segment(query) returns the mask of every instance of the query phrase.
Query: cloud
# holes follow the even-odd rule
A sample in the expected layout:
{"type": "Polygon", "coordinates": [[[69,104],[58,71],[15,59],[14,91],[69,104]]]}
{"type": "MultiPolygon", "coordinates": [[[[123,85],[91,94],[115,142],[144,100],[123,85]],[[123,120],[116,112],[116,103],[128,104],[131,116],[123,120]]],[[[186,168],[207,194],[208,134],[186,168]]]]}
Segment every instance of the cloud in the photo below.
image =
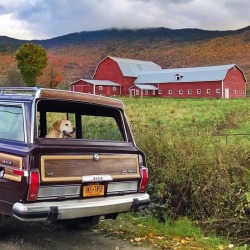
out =
{"type": "Polygon", "coordinates": [[[15,1],[1,0],[0,7],[1,35],[7,35],[24,39],[41,39],[50,38],[66,34],[75,32],[97,30],[111,28],[135,28],[158,27],[165,27],[174,29],[185,28],[197,28],[214,30],[238,29],[250,25],[250,18],[248,11],[250,8],[250,1],[246,0],[211,0],[207,1],[201,0],[103,0],[79,0],[75,1],[69,0],[21,0],[15,1]]]}

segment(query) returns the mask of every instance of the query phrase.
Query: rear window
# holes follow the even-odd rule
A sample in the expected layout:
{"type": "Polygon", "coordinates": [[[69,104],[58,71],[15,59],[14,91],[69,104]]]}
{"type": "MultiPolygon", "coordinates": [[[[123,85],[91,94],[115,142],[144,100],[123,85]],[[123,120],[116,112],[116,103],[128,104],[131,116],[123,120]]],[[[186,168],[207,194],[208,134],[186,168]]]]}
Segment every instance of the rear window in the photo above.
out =
{"type": "Polygon", "coordinates": [[[0,139],[4,139],[16,141],[24,141],[25,137],[24,136],[24,127],[23,114],[22,107],[14,106],[10,106],[0,105],[0,139]]]}
{"type": "MultiPolygon", "coordinates": [[[[75,138],[73,139],[94,140],[123,141],[126,141],[126,135],[124,129],[123,121],[121,113],[119,109],[92,104],[85,104],[76,102],[47,100],[40,100],[37,104],[37,137],[45,138],[49,135],[52,135],[48,137],[58,139],[58,132],[63,133],[63,139],[75,138]],[[56,121],[62,121],[67,124],[60,124],[56,121]],[[72,130],[72,126],[74,129],[74,133],[69,134],[72,130]],[[57,132],[53,131],[57,129],[57,132]]],[[[61,133],[59,138],[62,138],[61,133]]]]}

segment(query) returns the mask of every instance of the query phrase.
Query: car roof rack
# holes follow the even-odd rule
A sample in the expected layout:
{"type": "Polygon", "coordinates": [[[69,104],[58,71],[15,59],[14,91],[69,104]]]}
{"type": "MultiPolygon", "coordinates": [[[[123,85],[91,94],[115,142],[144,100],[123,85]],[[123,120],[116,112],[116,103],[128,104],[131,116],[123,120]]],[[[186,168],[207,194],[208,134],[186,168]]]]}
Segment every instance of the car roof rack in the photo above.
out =
{"type": "Polygon", "coordinates": [[[20,95],[20,92],[35,92],[39,89],[36,87],[0,87],[0,94],[4,94],[8,93],[9,94],[17,94],[19,93],[20,95]]]}

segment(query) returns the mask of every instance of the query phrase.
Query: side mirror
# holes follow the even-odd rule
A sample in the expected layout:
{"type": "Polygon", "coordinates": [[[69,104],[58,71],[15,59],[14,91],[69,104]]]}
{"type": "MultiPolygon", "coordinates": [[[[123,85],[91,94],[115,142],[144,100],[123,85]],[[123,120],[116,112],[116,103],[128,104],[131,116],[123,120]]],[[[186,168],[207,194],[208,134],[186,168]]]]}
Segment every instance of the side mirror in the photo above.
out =
{"type": "Polygon", "coordinates": [[[0,167],[0,179],[2,179],[3,178],[5,173],[5,169],[2,167],[0,167]]]}

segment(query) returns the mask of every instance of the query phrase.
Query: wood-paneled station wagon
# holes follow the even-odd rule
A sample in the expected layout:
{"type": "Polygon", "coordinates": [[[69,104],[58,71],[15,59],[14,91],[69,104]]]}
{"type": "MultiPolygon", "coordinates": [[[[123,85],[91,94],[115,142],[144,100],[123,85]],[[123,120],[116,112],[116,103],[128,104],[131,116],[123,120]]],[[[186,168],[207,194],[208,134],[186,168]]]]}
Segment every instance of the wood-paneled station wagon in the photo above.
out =
{"type": "Polygon", "coordinates": [[[82,93],[50,89],[24,88],[0,88],[0,214],[14,217],[22,221],[48,221],[55,222],[61,220],[74,220],[96,224],[100,218],[115,218],[120,213],[131,211],[136,211],[150,203],[150,196],[145,192],[148,176],[144,152],[137,148],[124,112],[124,106],[122,101],[110,98],[82,93]],[[60,131],[61,137],[48,136],[51,127],[60,131]],[[69,132],[65,126],[69,126],[74,123],[74,131],[69,132]],[[61,122],[69,121],[62,127],[61,122]],[[59,127],[54,125],[59,122],[59,127]]]}

